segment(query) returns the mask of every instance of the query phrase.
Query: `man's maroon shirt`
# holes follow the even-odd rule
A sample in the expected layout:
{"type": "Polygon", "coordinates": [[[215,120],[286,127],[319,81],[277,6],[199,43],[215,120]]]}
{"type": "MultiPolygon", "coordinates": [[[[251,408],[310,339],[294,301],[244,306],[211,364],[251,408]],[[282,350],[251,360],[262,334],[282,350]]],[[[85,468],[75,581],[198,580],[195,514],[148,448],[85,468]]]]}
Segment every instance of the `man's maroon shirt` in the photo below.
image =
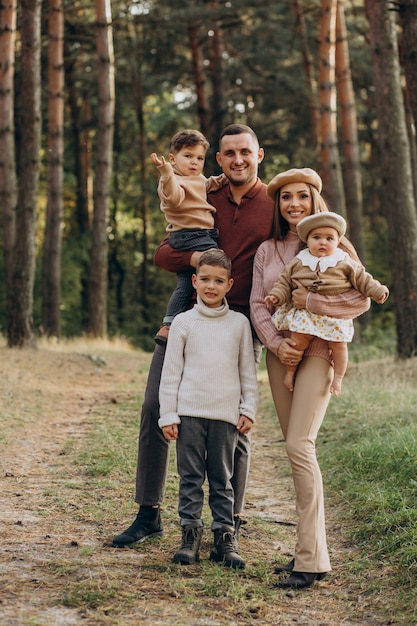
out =
{"type": "MultiPolygon", "coordinates": [[[[209,202],[216,208],[215,219],[215,225],[219,232],[219,247],[224,250],[232,262],[232,275],[234,283],[227,297],[230,308],[243,313],[249,318],[249,300],[252,283],[252,270],[254,256],[259,245],[270,236],[274,204],[271,198],[266,194],[266,186],[258,179],[254,186],[242,197],[239,206],[233,199],[228,185],[208,195],[209,202]]],[[[173,249],[166,238],[155,251],[154,261],[157,266],[174,273],[189,270],[192,251],[185,252],[173,249]]]]}

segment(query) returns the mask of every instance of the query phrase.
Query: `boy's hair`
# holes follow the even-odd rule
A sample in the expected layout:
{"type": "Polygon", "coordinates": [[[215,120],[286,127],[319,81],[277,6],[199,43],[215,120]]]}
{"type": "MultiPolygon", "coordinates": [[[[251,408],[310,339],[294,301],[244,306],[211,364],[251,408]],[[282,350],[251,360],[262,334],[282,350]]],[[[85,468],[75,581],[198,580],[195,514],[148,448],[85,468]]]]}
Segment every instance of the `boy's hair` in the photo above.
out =
{"type": "Polygon", "coordinates": [[[197,145],[202,145],[207,153],[210,144],[200,131],[192,129],[186,129],[176,133],[172,138],[170,142],[170,152],[174,154],[178,153],[181,149],[185,147],[189,147],[197,145]]]}
{"type": "Polygon", "coordinates": [[[214,248],[203,252],[200,257],[197,263],[196,270],[196,274],[198,273],[202,265],[217,266],[221,267],[227,270],[228,275],[229,279],[231,275],[231,270],[232,264],[230,259],[223,250],[214,248]]]}
{"type": "Polygon", "coordinates": [[[246,125],[242,124],[232,124],[225,127],[220,136],[219,143],[220,144],[224,136],[235,135],[247,133],[251,136],[259,148],[259,141],[257,136],[253,129],[246,125]]]}

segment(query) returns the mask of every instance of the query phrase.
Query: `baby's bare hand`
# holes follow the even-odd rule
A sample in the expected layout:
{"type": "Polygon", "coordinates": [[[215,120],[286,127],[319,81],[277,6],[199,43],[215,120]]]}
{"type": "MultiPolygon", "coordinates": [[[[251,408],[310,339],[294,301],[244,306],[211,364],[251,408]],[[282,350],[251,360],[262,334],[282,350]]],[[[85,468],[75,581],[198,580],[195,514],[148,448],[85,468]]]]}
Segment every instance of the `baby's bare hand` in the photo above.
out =
{"type": "Polygon", "coordinates": [[[270,307],[276,305],[277,301],[277,298],[273,296],[269,295],[265,297],[264,302],[267,307],[270,307]]]}

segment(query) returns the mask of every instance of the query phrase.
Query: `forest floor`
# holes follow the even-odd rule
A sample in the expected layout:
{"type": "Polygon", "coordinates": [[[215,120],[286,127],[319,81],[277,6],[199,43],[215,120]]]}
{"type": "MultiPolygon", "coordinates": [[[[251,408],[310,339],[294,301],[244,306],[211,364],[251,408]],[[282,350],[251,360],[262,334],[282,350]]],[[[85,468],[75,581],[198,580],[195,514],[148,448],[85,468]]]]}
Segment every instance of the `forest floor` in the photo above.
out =
{"type": "MultiPolygon", "coordinates": [[[[113,480],[113,492],[109,493],[109,483],[96,483],[93,491],[83,468],[75,459],[88,447],[97,427],[97,414],[109,422],[120,419],[120,406],[142,395],[151,355],[125,347],[70,344],[15,352],[0,347],[0,384],[4,427],[0,435],[0,514],[1,518],[0,575],[0,622],[2,626],[119,625],[179,625],[300,625],[319,626],[404,624],[393,612],[395,590],[384,584],[383,593],[375,593],[375,582],[391,573],[380,570],[355,571],[356,550],[344,541],[337,507],[327,501],[328,537],[333,568],[326,580],[303,592],[287,592],[274,588],[273,563],[290,559],[295,541],[295,516],[293,487],[278,426],[261,415],[253,434],[253,456],[247,498],[247,525],[243,527],[240,545],[248,566],[245,572],[231,572],[203,561],[201,565],[181,568],[169,563],[179,541],[174,492],[168,493],[163,513],[166,530],[164,537],[144,543],[134,549],[119,550],[109,547],[105,540],[124,529],[132,521],[137,509],[133,501],[134,472],[119,482],[113,480]],[[246,586],[245,597],[239,599],[239,581],[246,586]],[[198,592],[197,605],[186,585],[193,585],[194,598],[198,592]]],[[[127,448],[135,468],[136,441],[130,440],[127,448]]],[[[209,537],[203,541],[202,560],[210,549],[209,537]]],[[[262,395],[268,393],[266,380],[260,380],[262,395]]]]}

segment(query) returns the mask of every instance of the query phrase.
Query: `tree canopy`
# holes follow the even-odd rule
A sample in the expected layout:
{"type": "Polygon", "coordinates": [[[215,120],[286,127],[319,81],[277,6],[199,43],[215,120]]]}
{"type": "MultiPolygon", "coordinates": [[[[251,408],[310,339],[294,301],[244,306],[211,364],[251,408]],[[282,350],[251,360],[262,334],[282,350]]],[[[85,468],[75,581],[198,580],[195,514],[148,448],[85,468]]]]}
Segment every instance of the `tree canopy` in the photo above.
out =
{"type": "MultiPolygon", "coordinates": [[[[381,252],[392,246],[383,202],[386,193],[378,115],[381,92],[373,71],[368,15],[363,1],[269,0],[249,2],[241,0],[138,1],[112,2],[110,20],[114,49],[114,122],[105,228],[107,265],[106,324],[108,334],[123,334],[148,349],[176,278],[154,267],[151,256],[164,235],[165,225],[156,191],[158,175],[150,159],[150,152],[167,155],[170,136],[183,127],[201,128],[211,144],[204,174],[219,173],[214,156],[222,127],[238,121],[255,128],[266,155],[259,174],[266,183],[280,170],[292,167],[314,167],[326,178],[322,139],[318,132],[317,117],[326,106],[325,91],[334,110],[335,127],[330,140],[340,162],[341,176],[332,179],[327,191],[329,199],[341,198],[332,209],[343,211],[346,197],[348,222],[352,224],[352,237],[372,273],[393,288],[389,257],[381,252]],[[322,58],[326,40],[346,42],[342,56],[334,56],[334,72],[322,73],[332,57],[322,58]],[[340,34],[341,17],[334,19],[334,33],[324,34],[323,23],[325,11],[342,12],[345,30],[340,34]],[[340,93],[341,75],[348,79],[351,91],[340,93]],[[353,140],[358,142],[356,155],[351,149],[353,140]],[[353,177],[345,177],[353,167],[353,177]]],[[[105,153],[99,131],[103,122],[100,74],[103,57],[97,52],[98,2],[64,0],[63,60],[65,69],[62,176],[63,215],[61,219],[62,251],[60,274],[60,333],[70,336],[89,331],[91,320],[90,268],[103,244],[94,244],[94,221],[101,164],[105,153]]],[[[48,192],[48,116],[48,41],[53,23],[44,2],[42,6],[40,76],[41,129],[39,183],[36,190],[37,218],[34,237],[36,260],[34,279],[33,326],[35,334],[44,332],[42,321],[42,272],[48,192]]],[[[29,179],[22,169],[28,146],[25,142],[27,123],[25,76],[28,70],[20,31],[32,1],[18,5],[14,65],[14,156],[9,144],[1,144],[15,163],[20,195],[29,179]]],[[[6,189],[5,160],[0,165],[0,190],[3,215],[3,258],[0,269],[6,278],[10,237],[4,219],[10,212],[10,190],[6,189]]],[[[0,70],[8,61],[1,46],[9,35],[7,7],[0,8],[0,70]]],[[[0,324],[6,333],[10,308],[6,280],[0,290],[0,324]]],[[[393,324],[394,304],[390,301],[372,315],[382,328],[393,324]]],[[[412,113],[404,122],[414,145],[412,113]]],[[[2,113],[0,131],[11,125],[2,113]]],[[[417,336],[407,355],[417,350],[417,336]]],[[[401,32],[399,11],[393,17],[401,32]]],[[[1,87],[10,75],[2,72],[1,87]]]]}

